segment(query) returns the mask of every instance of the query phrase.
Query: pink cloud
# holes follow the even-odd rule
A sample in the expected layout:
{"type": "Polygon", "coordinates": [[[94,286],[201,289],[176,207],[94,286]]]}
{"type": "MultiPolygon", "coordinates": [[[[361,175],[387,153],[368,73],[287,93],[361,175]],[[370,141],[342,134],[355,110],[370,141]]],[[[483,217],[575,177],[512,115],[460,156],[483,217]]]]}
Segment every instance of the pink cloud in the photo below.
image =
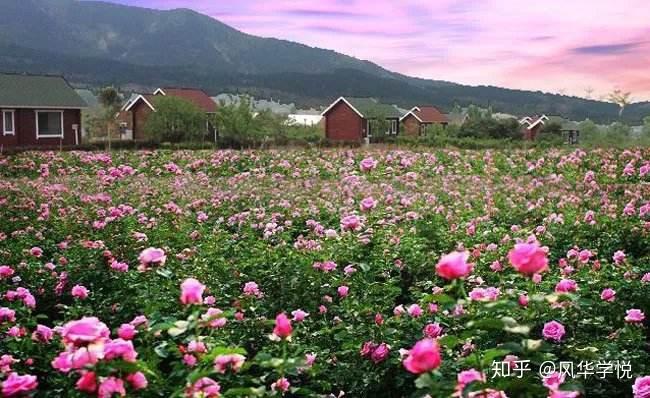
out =
{"type": "Polygon", "coordinates": [[[632,91],[636,99],[650,99],[650,86],[647,69],[650,64],[650,8],[645,0],[607,1],[579,0],[552,0],[523,3],[519,0],[342,0],[250,0],[234,2],[218,2],[206,0],[113,0],[128,4],[161,8],[188,7],[212,16],[248,33],[269,37],[276,37],[334,50],[363,59],[368,59],[395,71],[420,77],[472,84],[491,84],[515,88],[534,89],[580,95],[589,87],[601,94],[618,87],[632,91]]]}

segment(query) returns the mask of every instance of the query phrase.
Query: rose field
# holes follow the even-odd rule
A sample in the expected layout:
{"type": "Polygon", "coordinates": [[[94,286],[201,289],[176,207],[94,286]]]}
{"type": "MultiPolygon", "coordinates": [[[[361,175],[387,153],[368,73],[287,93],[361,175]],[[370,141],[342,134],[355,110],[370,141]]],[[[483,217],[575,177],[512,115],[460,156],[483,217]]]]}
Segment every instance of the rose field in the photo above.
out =
{"type": "Polygon", "coordinates": [[[0,384],[3,397],[408,397],[650,397],[650,149],[552,149],[465,151],[446,149],[424,151],[362,149],[227,151],[27,152],[0,156],[0,384]]]}

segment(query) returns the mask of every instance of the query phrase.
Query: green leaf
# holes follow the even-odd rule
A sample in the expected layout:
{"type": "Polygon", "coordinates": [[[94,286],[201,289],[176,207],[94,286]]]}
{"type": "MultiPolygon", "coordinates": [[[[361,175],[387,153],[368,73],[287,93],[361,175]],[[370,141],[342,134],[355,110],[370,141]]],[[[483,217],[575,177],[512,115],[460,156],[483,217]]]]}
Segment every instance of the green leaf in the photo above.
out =
{"type": "Polygon", "coordinates": [[[457,336],[448,335],[438,339],[439,344],[447,348],[452,349],[457,346],[460,342],[460,340],[457,336]]]}
{"type": "Polygon", "coordinates": [[[415,382],[416,387],[419,389],[431,388],[434,386],[434,382],[430,374],[428,373],[424,373],[417,378],[415,382]]]}

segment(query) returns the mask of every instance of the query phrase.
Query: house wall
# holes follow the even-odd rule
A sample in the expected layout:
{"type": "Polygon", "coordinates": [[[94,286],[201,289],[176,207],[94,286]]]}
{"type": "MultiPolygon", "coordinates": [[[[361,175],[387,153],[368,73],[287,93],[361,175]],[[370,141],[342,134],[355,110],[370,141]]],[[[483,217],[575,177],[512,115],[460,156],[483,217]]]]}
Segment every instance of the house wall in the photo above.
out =
{"type": "Polygon", "coordinates": [[[524,139],[527,140],[535,140],[537,136],[543,127],[543,124],[540,123],[532,129],[529,129],[525,127],[524,126],[523,131],[524,139]]]}
{"type": "MultiPolygon", "coordinates": [[[[15,109],[14,123],[15,125],[15,136],[3,136],[4,125],[0,130],[0,145],[11,147],[32,147],[36,146],[51,147],[56,147],[60,145],[71,146],[81,142],[81,109],[69,109],[63,110],[63,119],[64,135],[63,139],[59,138],[37,138],[36,127],[36,110],[58,110],[56,109],[15,109]],[[75,138],[75,132],[72,127],[76,124],[78,126],[77,133],[78,137],[75,138]]],[[[0,121],[1,124],[5,121],[0,121]]]]}
{"type": "Polygon", "coordinates": [[[344,102],[340,100],[325,116],[325,125],[326,137],[331,140],[338,141],[360,141],[365,133],[365,119],[361,118],[357,113],[344,102]]]}
{"type": "Polygon", "coordinates": [[[420,132],[420,122],[410,113],[407,117],[402,120],[403,129],[404,135],[409,136],[418,136],[420,132]]]}
{"type": "Polygon", "coordinates": [[[147,135],[145,130],[148,118],[153,111],[149,107],[145,102],[141,100],[131,108],[132,119],[133,133],[133,139],[138,140],[142,140],[146,139],[147,135]]]}

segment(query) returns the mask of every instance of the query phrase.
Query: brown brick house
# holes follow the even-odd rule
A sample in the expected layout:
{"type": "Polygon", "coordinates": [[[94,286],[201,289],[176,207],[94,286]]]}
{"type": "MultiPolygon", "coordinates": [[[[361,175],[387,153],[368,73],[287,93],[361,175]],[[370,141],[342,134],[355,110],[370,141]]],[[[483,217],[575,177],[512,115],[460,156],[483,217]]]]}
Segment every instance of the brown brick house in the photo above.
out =
{"type": "Polygon", "coordinates": [[[23,74],[0,74],[0,147],[53,147],[79,145],[81,138],[81,109],[86,107],[86,103],[82,99],[62,76],[31,75],[23,74]]]}
{"type": "Polygon", "coordinates": [[[441,125],[444,127],[449,124],[449,119],[435,107],[431,106],[416,106],[399,119],[403,127],[404,135],[413,136],[425,135],[428,127],[437,124],[441,125]]]}
{"type": "MultiPolygon", "coordinates": [[[[185,88],[158,88],[151,94],[142,94],[132,96],[125,104],[117,115],[117,119],[121,129],[123,138],[141,140],[146,138],[145,126],[150,114],[155,111],[155,98],[158,96],[171,96],[183,99],[195,105],[204,111],[209,115],[214,114],[217,110],[217,104],[203,91],[199,89],[185,88]]],[[[213,133],[214,130],[209,124],[205,126],[207,132],[213,133]]]]}
{"type": "Polygon", "coordinates": [[[372,98],[348,98],[340,97],[321,113],[325,120],[325,126],[326,138],[333,141],[358,142],[365,140],[370,142],[372,138],[382,135],[397,135],[399,131],[399,110],[394,106],[383,104],[372,98]],[[379,128],[387,131],[375,131],[379,128]]]}

